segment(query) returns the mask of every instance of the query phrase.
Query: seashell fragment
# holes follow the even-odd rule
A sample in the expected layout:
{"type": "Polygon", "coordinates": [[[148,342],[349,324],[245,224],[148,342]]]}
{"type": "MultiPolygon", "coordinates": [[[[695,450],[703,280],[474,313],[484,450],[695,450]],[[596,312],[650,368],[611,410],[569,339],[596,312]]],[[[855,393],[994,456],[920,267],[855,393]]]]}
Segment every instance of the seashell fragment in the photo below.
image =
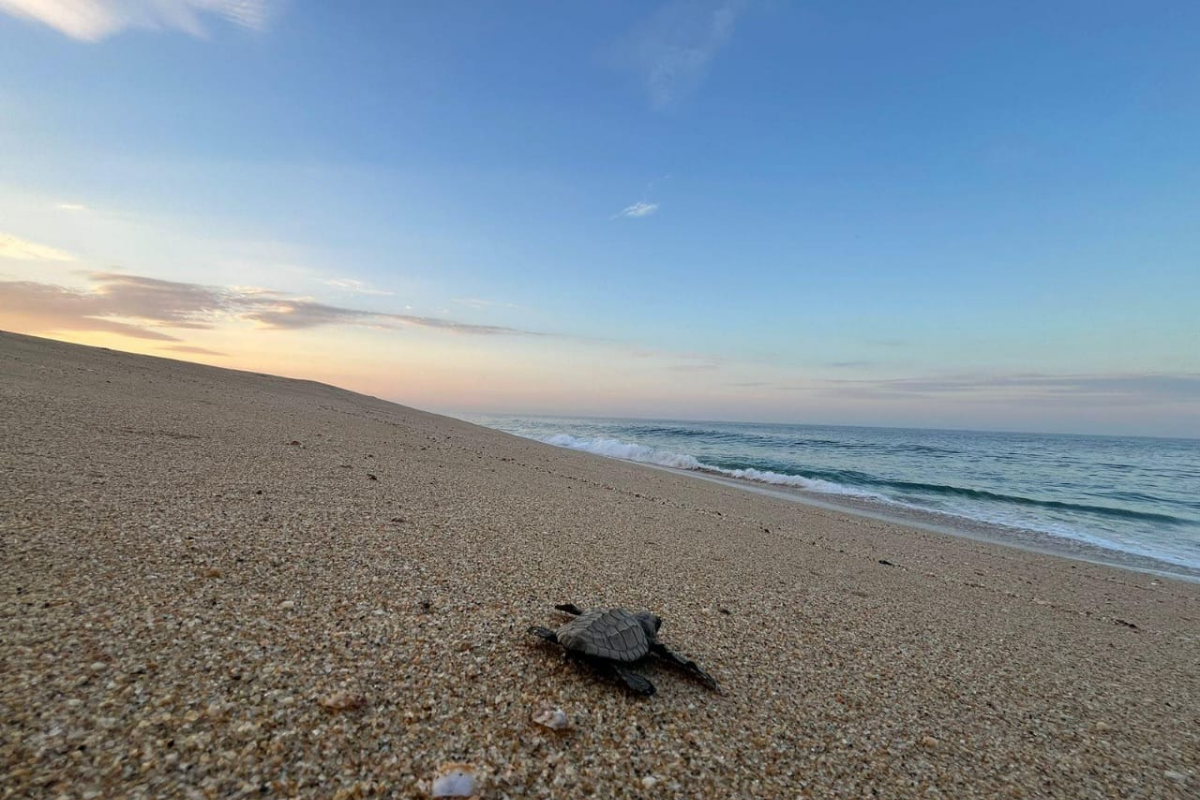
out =
{"type": "Polygon", "coordinates": [[[334,712],[353,710],[361,708],[366,704],[366,698],[362,695],[343,691],[322,697],[318,700],[318,704],[327,710],[334,712]]]}
{"type": "Polygon", "coordinates": [[[449,762],[441,766],[431,788],[431,796],[435,798],[451,797],[468,798],[475,796],[476,784],[473,765],[463,763],[449,762]]]}
{"type": "Polygon", "coordinates": [[[537,712],[533,717],[533,722],[544,727],[557,731],[564,730],[570,726],[569,720],[563,709],[559,708],[551,708],[547,707],[537,712]]]}

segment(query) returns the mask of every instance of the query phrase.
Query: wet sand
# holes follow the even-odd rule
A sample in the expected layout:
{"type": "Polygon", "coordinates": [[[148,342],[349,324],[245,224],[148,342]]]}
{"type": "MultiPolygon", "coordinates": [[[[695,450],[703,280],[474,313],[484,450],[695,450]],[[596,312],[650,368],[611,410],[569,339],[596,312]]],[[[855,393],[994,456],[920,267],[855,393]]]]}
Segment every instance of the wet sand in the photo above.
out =
{"type": "Polygon", "coordinates": [[[1200,583],[1200,569],[1068,538],[1051,536],[1045,533],[971,519],[951,514],[840,495],[832,495],[790,487],[770,485],[755,481],[659,466],[654,467],[674,473],[715,482],[763,495],[799,502],[825,509],[845,512],[894,525],[973,539],[1103,565],[1119,567],[1163,577],[1200,583]]]}
{"type": "Polygon", "coordinates": [[[544,445],[326,386],[0,334],[0,753],[0,797],[422,797],[441,763],[473,764],[483,797],[1195,797],[1200,788],[1200,585],[905,527],[544,445]],[[723,684],[720,696],[661,666],[644,670],[660,691],[648,701],[570,663],[524,631],[564,621],[551,607],[561,602],[650,607],[665,618],[662,638],[706,667],[723,684]],[[530,717],[545,706],[563,708],[572,726],[561,734],[534,725],[530,717]]]}

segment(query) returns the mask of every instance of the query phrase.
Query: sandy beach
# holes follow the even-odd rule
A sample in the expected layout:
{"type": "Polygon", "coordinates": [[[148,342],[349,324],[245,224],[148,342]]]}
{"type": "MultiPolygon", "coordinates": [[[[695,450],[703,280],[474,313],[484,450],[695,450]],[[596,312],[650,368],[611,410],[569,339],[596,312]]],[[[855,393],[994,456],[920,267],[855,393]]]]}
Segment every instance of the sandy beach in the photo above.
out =
{"type": "Polygon", "coordinates": [[[440,764],[473,764],[481,797],[1200,797],[1200,585],[903,527],[542,444],[319,384],[0,334],[0,692],[2,797],[426,797],[440,764]],[[573,664],[525,632],[530,625],[561,625],[554,603],[648,607],[664,617],[662,639],[706,667],[723,685],[719,695],[662,666],[644,670],[660,691],[647,701],[573,664]],[[531,716],[545,707],[564,709],[572,727],[560,733],[533,724],[531,716]]]}

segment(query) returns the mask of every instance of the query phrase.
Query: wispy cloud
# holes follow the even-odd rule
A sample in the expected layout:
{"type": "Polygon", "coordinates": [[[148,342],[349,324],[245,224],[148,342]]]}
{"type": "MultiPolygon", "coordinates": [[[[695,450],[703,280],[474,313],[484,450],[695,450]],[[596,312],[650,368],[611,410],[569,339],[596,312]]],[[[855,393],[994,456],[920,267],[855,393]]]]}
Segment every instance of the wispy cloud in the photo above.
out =
{"type": "Polygon", "coordinates": [[[652,106],[660,111],[673,107],[698,88],[707,73],[709,64],[731,38],[737,19],[746,6],[745,0],[679,0],[665,6],[631,32],[617,47],[617,60],[619,64],[636,72],[642,80],[652,106]]]}
{"type": "Polygon", "coordinates": [[[216,356],[217,357],[227,357],[228,354],[201,347],[182,345],[167,345],[162,347],[163,350],[190,354],[216,356]]]}
{"type": "Polygon", "coordinates": [[[503,308],[517,309],[522,307],[516,304],[479,298],[456,298],[452,301],[457,304],[476,309],[503,308]]]}
{"type": "MultiPolygon", "coordinates": [[[[91,210],[86,205],[77,203],[58,203],[55,207],[60,210],[75,212],[91,210]]],[[[4,0],[0,0],[1,3],[4,0]]]]}
{"type": "Polygon", "coordinates": [[[376,312],[330,305],[267,290],[226,288],[169,281],[118,273],[92,273],[89,278],[93,285],[88,291],[29,281],[0,281],[0,308],[6,309],[0,319],[15,319],[25,332],[100,331],[159,341],[182,341],[170,331],[212,329],[228,323],[247,322],[270,330],[296,330],[330,326],[353,326],[387,329],[421,328],[470,335],[546,335],[508,327],[465,323],[447,318],[376,312]]]}
{"type": "Polygon", "coordinates": [[[667,367],[668,371],[683,373],[688,373],[711,372],[721,369],[722,365],[719,361],[703,361],[675,364],[667,367]]]}
{"type": "Polygon", "coordinates": [[[322,281],[326,285],[352,293],[366,295],[388,296],[393,294],[393,292],[373,288],[361,281],[355,279],[343,278],[330,279],[322,281]]]}
{"type": "Polygon", "coordinates": [[[33,282],[0,282],[0,320],[4,328],[32,334],[68,331],[83,331],[112,333],[138,339],[171,342],[181,341],[176,337],[145,326],[113,319],[114,310],[107,307],[102,298],[63,287],[33,282]]]}
{"type": "Polygon", "coordinates": [[[76,261],[75,256],[59,249],[22,239],[13,235],[0,233],[0,257],[22,260],[69,262],[76,261]]]}
{"type": "Polygon", "coordinates": [[[1200,404],[1200,373],[1065,374],[1016,373],[1010,374],[945,376],[866,380],[834,380],[825,382],[820,391],[846,396],[970,398],[991,401],[1071,399],[1076,402],[1087,401],[1108,404],[1140,404],[1153,400],[1158,401],[1169,400],[1200,404]]]}
{"type": "Polygon", "coordinates": [[[694,352],[671,353],[669,357],[676,362],[667,366],[669,371],[686,373],[697,372],[711,372],[723,369],[729,364],[728,359],[717,355],[694,352]]]}
{"type": "Polygon", "coordinates": [[[279,0],[0,0],[0,11],[41,23],[81,41],[95,42],[127,28],[137,28],[157,30],[179,30],[198,37],[207,35],[202,17],[215,16],[242,27],[257,30],[264,30],[279,5],[279,0]]]}
{"type": "Polygon", "coordinates": [[[653,203],[640,201],[631,205],[614,215],[614,219],[623,217],[628,218],[639,218],[648,216],[654,214],[660,207],[658,203],[653,203]]]}
{"type": "Polygon", "coordinates": [[[643,359],[661,361],[664,369],[674,372],[689,373],[709,372],[716,371],[728,366],[729,359],[711,353],[678,351],[650,348],[638,345],[626,345],[624,348],[626,356],[633,359],[643,359]]]}
{"type": "Polygon", "coordinates": [[[795,382],[768,382],[761,385],[783,392],[795,392],[842,401],[890,402],[903,400],[957,405],[1017,407],[1021,406],[1128,407],[1168,403],[1189,405],[1200,408],[1200,373],[1177,373],[1050,374],[1022,373],[933,376],[870,379],[817,379],[795,382]]]}

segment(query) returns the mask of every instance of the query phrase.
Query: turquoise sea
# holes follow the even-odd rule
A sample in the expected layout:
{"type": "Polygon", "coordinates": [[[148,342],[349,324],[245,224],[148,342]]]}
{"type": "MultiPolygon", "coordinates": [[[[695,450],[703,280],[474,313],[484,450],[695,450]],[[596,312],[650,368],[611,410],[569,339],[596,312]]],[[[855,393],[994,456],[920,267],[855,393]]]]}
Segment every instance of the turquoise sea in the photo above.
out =
{"type": "Polygon", "coordinates": [[[1200,576],[1200,440],[780,424],[506,416],[470,417],[476,423],[554,445],[621,459],[718,476],[911,521],[924,521],[988,538],[1195,578],[1200,576]]]}

